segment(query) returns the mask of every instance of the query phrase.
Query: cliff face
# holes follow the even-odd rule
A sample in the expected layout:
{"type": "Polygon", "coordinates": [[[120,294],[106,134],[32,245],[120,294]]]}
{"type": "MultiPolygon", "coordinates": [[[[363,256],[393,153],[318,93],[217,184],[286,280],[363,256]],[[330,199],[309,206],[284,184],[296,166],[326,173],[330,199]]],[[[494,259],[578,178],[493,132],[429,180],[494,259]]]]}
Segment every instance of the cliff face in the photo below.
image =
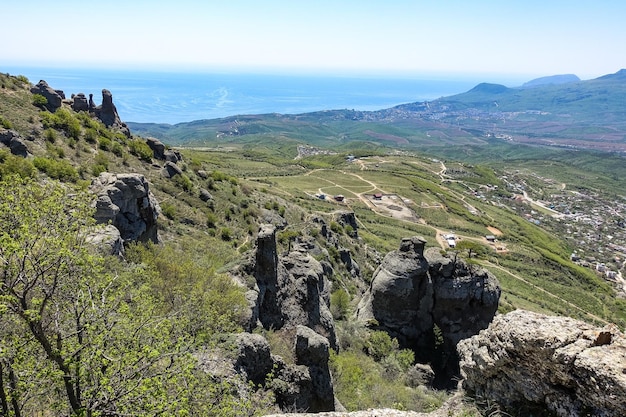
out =
{"type": "Polygon", "coordinates": [[[459,373],[456,346],[459,341],[475,334],[488,326],[497,309],[500,293],[499,285],[495,277],[487,271],[441,255],[438,249],[432,248],[424,252],[425,240],[419,237],[403,239],[399,249],[388,253],[374,275],[371,285],[359,304],[357,311],[357,318],[372,327],[387,331],[391,336],[396,337],[402,346],[414,349],[418,362],[430,362],[435,372],[435,386],[452,387],[459,373]]]}
{"type": "Polygon", "coordinates": [[[461,371],[464,378],[463,386],[470,394],[495,401],[509,410],[548,410],[559,416],[626,416],[626,338],[616,327],[611,325],[601,329],[567,317],[552,317],[519,310],[495,318],[489,327],[471,338],[461,341],[458,345],[461,371]]]}

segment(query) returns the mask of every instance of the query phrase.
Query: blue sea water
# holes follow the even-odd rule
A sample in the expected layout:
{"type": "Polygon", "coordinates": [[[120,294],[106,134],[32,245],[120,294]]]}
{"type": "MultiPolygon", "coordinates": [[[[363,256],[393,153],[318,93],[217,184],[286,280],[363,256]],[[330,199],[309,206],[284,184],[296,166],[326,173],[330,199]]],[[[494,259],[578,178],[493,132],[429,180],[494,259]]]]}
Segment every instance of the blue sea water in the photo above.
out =
{"type": "Polygon", "coordinates": [[[57,68],[8,67],[0,70],[15,75],[25,75],[33,84],[42,79],[55,89],[63,90],[68,98],[74,93],[94,94],[96,104],[101,103],[101,89],[108,89],[111,93],[121,119],[127,122],[175,123],[218,118],[236,115],[273,113],[292,114],[331,109],[378,110],[400,104],[434,99],[467,91],[481,81],[469,79],[458,80],[432,77],[420,78],[398,77],[368,77],[248,74],[238,72],[228,73],[153,72],[136,70],[63,69],[57,68]]]}

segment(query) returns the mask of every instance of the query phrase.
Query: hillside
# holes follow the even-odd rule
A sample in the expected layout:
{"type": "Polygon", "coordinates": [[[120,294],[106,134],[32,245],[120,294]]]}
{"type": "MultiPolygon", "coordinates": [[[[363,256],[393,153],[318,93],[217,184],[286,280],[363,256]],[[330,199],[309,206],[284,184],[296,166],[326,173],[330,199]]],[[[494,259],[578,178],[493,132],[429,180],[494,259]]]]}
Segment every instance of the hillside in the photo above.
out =
{"type": "MultiPolygon", "coordinates": [[[[147,416],[166,403],[171,413],[202,406],[207,415],[256,415],[276,410],[276,401],[285,409],[306,384],[294,377],[319,366],[302,360],[303,356],[328,357],[338,400],[350,409],[399,406],[424,412],[439,407],[447,393],[430,389],[429,376],[414,364],[415,352],[370,321],[367,327],[353,316],[386,253],[396,251],[405,237],[422,236],[433,265],[445,257],[471,276],[484,267],[498,280],[502,291],[497,309],[502,314],[519,308],[577,318],[592,323],[626,325],[623,283],[596,270],[597,263],[616,273],[624,272],[624,169],[619,156],[555,149],[547,151],[476,134],[399,109],[377,112],[330,111],[299,115],[242,116],[170,126],[149,126],[187,146],[173,148],[137,135],[140,126],[106,125],[90,111],[76,111],[68,99],[52,112],[30,92],[29,80],[1,75],[0,110],[3,138],[16,132],[27,153],[17,156],[11,146],[0,148],[0,179],[7,180],[13,172],[27,179],[25,189],[56,180],[73,192],[87,189],[101,173],[144,175],[159,206],[157,244],[137,245],[127,241],[125,260],[102,259],[104,273],[91,282],[107,301],[107,288],[118,290],[110,300],[121,300],[121,311],[134,311],[139,323],[119,315],[121,333],[109,333],[84,348],[92,362],[84,363],[85,354],[72,356],[78,381],[90,384],[97,400],[114,386],[109,373],[150,357],[144,390],[161,387],[151,403],[142,403],[147,416]],[[304,294],[314,298],[319,321],[313,327],[339,349],[333,353],[291,351],[305,330],[271,325],[303,314],[289,297],[304,294]],[[258,316],[261,327],[247,316],[253,293],[273,294],[272,286],[258,277],[264,260],[273,265],[275,275],[291,285],[279,301],[291,310],[278,314],[274,305],[259,305],[257,313],[279,317],[258,316]],[[241,374],[216,365],[231,357],[246,362],[242,346],[267,354],[269,369],[250,387],[241,374]],[[141,347],[155,345],[153,351],[128,349],[119,367],[97,365],[113,363],[135,330],[141,337],[141,347]],[[182,365],[160,381],[158,371],[173,350],[182,365]],[[171,398],[182,376],[193,382],[177,402],[171,398]],[[152,317],[163,317],[161,333],[143,333],[152,317]],[[234,334],[253,328],[255,336],[238,343],[234,334]],[[184,359],[202,357],[202,372],[184,359]],[[107,287],[112,276],[124,281],[120,287],[107,287]],[[270,249],[265,257],[257,249],[267,243],[270,249]],[[285,359],[270,359],[270,347],[285,359]],[[90,366],[87,379],[80,366],[90,366]],[[274,233],[260,226],[273,224],[274,233]],[[459,247],[450,245],[451,233],[459,247]]],[[[30,378],[20,398],[26,411],[41,411],[37,395],[52,396],[63,411],[63,378],[49,381],[64,361],[37,345],[36,332],[21,351],[12,343],[14,366],[30,378]],[[21,359],[27,353],[47,364],[49,375],[35,373],[32,363],[21,359]],[[37,386],[56,386],[38,395],[37,386]]],[[[107,329],[118,308],[108,303],[106,312],[89,310],[91,323],[107,329]]],[[[451,353],[446,333],[432,340],[432,363],[451,353]]],[[[18,324],[3,320],[3,336],[28,329],[28,322],[18,324]]],[[[471,95],[510,94],[507,89],[483,85],[471,95]]],[[[82,333],[68,332],[71,347],[81,353],[82,333]]],[[[132,411],[137,398],[118,395],[118,405],[132,411]]],[[[134,382],[132,374],[116,372],[120,389],[134,382]]],[[[311,334],[307,347],[324,351],[323,343],[311,334]]],[[[61,300],[71,299],[72,287],[69,282],[61,300]]],[[[10,368],[0,368],[7,381],[10,368]]],[[[248,363],[245,376],[254,374],[248,363]]]]}

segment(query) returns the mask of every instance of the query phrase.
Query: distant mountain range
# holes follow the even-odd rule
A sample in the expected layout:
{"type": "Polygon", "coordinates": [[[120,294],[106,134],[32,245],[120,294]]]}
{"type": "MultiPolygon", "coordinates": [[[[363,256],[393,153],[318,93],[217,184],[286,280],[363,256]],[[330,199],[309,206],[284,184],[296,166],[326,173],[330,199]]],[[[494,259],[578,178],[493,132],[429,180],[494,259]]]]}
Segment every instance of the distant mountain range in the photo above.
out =
{"type": "Polygon", "coordinates": [[[522,85],[522,88],[530,88],[545,85],[559,84],[563,84],[581,81],[579,77],[573,74],[564,74],[562,75],[555,75],[537,78],[527,82],[522,85]]]}
{"type": "Polygon", "coordinates": [[[469,143],[480,144],[491,138],[519,143],[618,152],[626,152],[626,68],[618,72],[582,82],[576,75],[558,75],[532,80],[517,88],[510,88],[499,84],[481,83],[467,92],[427,102],[410,103],[379,111],[333,110],[295,115],[250,115],[182,123],[176,125],[129,123],[130,128],[136,133],[157,137],[171,144],[220,141],[252,135],[277,136],[281,135],[290,139],[329,146],[351,140],[366,140],[399,147],[460,145],[469,143]]]}

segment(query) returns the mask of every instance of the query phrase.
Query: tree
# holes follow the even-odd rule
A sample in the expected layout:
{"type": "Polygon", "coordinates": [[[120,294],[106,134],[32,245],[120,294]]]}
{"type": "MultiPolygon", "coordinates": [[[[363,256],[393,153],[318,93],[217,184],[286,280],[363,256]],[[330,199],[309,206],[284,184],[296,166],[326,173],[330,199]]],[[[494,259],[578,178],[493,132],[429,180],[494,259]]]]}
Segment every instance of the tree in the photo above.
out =
{"type": "Polygon", "coordinates": [[[460,241],[456,244],[455,250],[459,251],[467,251],[468,260],[472,258],[472,255],[479,256],[483,255],[487,252],[487,248],[483,245],[477,242],[465,239],[460,241]]]}
{"type": "Polygon", "coordinates": [[[188,409],[196,396],[186,390],[206,389],[206,382],[195,368],[195,360],[175,314],[164,315],[157,299],[147,286],[149,278],[140,268],[107,259],[107,270],[103,257],[92,254],[85,242],[86,232],[94,223],[88,194],[54,181],[40,184],[32,180],[11,176],[0,181],[0,405],[2,415],[53,415],[98,416],[174,414],[188,409]]]}

